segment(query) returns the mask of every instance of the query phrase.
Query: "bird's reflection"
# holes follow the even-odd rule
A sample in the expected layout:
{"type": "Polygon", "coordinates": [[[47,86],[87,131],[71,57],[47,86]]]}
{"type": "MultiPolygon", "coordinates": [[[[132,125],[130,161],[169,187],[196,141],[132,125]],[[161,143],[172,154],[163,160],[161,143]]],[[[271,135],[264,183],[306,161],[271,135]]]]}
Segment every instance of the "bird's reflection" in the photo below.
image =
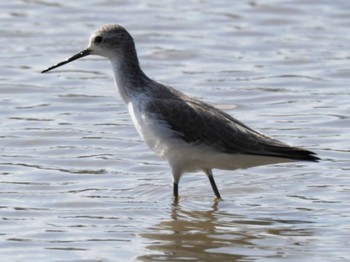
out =
{"type": "Polygon", "coordinates": [[[145,232],[140,234],[146,244],[146,253],[136,259],[143,261],[161,261],[189,260],[194,259],[202,261],[240,261],[244,258],[250,256],[250,249],[256,256],[259,251],[265,254],[274,255],[279,254],[277,250],[258,245],[259,241],[269,235],[277,236],[300,235],[311,235],[310,231],[296,227],[290,227],[289,222],[294,225],[300,223],[308,223],[304,221],[280,221],[265,219],[249,219],[245,217],[220,211],[220,202],[215,202],[211,207],[206,210],[200,210],[194,211],[193,207],[183,206],[175,201],[171,208],[171,218],[161,222],[150,228],[145,232]]]}

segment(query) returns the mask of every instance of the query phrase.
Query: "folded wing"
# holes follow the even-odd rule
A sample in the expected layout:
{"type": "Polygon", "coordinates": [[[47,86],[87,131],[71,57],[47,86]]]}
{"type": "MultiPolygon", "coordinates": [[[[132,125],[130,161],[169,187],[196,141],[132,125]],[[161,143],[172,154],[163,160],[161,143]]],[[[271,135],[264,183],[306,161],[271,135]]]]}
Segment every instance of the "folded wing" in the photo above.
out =
{"type": "Polygon", "coordinates": [[[214,148],[220,152],[232,154],[244,154],[268,156],[285,158],[297,160],[316,161],[320,159],[313,152],[297,147],[290,146],[276,139],[269,137],[254,130],[222,111],[206,103],[187,97],[183,100],[170,98],[166,99],[157,99],[149,103],[147,110],[158,115],[156,116],[161,119],[174,131],[174,135],[178,136],[189,143],[201,144],[205,144],[214,148]]]}

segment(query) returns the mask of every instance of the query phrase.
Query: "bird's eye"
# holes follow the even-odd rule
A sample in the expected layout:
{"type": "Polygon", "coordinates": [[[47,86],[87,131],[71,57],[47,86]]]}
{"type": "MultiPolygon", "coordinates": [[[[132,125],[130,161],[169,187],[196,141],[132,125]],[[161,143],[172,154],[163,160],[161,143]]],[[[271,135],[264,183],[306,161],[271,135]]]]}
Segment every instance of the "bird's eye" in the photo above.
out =
{"type": "Polygon", "coordinates": [[[94,43],[97,44],[101,43],[103,39],[101,36],[96,36],[94,39],[94,43]]]}

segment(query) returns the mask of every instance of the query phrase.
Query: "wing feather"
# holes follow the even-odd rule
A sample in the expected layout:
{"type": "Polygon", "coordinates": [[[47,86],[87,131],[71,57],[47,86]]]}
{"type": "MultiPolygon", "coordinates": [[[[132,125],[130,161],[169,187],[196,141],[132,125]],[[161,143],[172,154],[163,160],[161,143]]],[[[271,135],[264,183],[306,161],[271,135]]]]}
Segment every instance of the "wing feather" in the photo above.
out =
{"type": "Polygon", "coordinates": [[[301,160],[317,161],[318,159],[313,152],[297,147],[292,147],[276,139],[271,138],[252,129],[226,113],[206,103],[185,96],[180,99],[169,98],[165,99],[156,99],[149,103],[147,111],[157,114],[159,118],[166,122],[176,135],[180,137],[189,143],[205,144],[212,147],[221,152],[233,154],[247,154],[271,156],[301,160]]]}

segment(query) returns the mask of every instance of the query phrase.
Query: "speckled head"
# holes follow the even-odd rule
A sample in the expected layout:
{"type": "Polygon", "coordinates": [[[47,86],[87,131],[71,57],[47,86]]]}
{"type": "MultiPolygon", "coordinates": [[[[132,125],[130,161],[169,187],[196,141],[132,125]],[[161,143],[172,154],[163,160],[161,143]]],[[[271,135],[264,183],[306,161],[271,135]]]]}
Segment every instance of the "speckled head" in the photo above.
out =
{"type": "Polygon", "coordinates": [[[128,52],[134,49],[134,42],[130,34],[126,30],[125,28],[119,25],[109,24],[104,26],[97,30],[91,35],[89,43],[88,48],[91,52],[90,54],[103,56],[109,58],[113,57],[119,53],[128,52]]]}
{"type": "Polygon", "coordinates": [[[105,57],[111,60],[114,59],[114,60],[123,59],[123,57],[127,57],[133,60],[138,63],[136,55],[135,47],[133,39],[123,26],[113,24],[108,24],[95,31],[91,36],[89,42],[88,47],[84,50],[61,62],[46,69],[41,72],[44,73],[68,63],[88,55],[97,55],[105,57]]]}

